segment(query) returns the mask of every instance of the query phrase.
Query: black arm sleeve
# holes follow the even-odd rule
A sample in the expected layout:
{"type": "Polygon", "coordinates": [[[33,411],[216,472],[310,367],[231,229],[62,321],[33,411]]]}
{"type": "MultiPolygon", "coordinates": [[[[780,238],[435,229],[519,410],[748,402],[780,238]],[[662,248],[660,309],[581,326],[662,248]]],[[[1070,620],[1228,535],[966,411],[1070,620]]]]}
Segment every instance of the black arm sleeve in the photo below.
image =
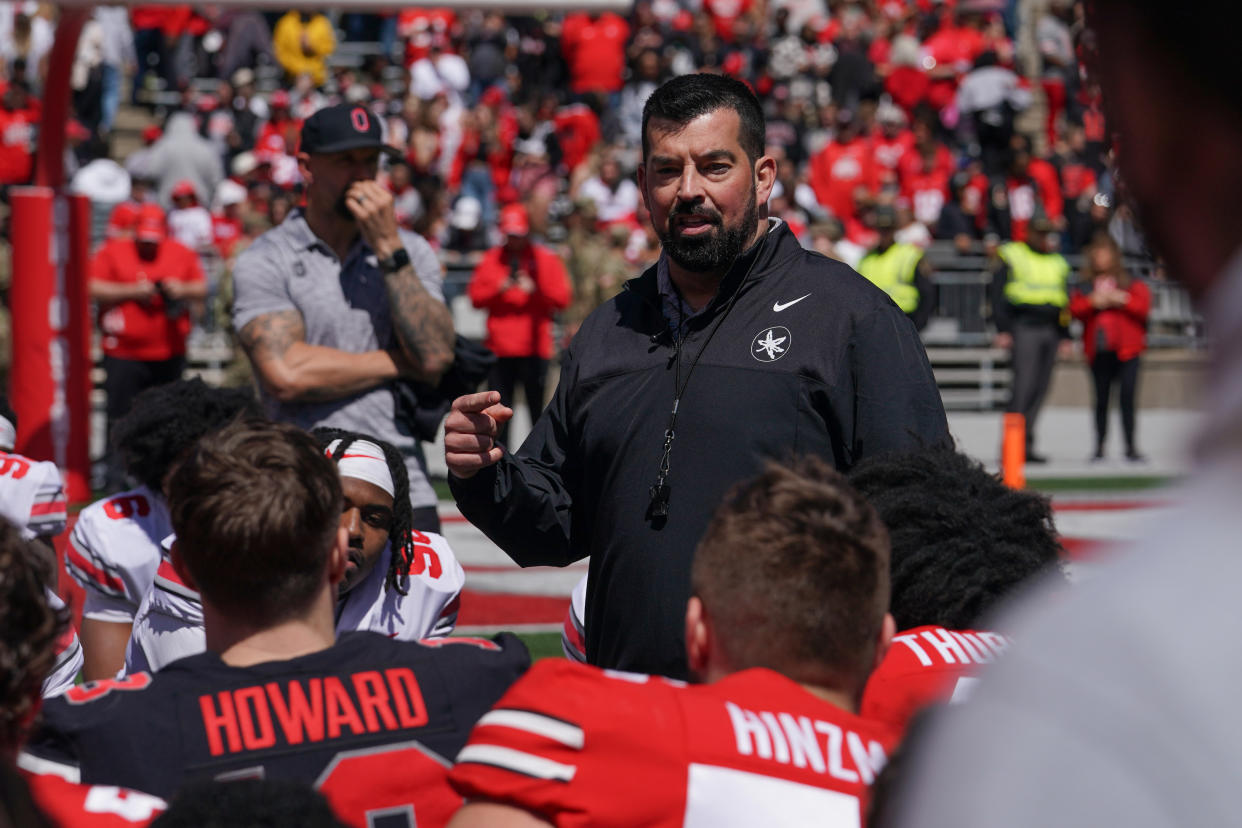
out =
{"type": "Polygon", "coordinates": [[[535,424],[531,433],[515,455],[507,450],[499,462],[465,480],[449,474],[449,486],[463,515],[521,566],[547,565],[565,566],[586,555],[574,551],[570,545],[572,496],[571,488],[576,460],[567,454],[567,399],[575,372],[572,358],[567,351],[558,386],[552,402],[535,424]]]}
{"type": "Polygon", "coordinates": [[[853,382],[853,438],[850,442],[850,466],[869,456],[889,452],[916,450],[941,444],[951,445],[943,404],[922,341],[906,316],[894,304],[868,313],[856,323],[849,349],[853,382]]]}

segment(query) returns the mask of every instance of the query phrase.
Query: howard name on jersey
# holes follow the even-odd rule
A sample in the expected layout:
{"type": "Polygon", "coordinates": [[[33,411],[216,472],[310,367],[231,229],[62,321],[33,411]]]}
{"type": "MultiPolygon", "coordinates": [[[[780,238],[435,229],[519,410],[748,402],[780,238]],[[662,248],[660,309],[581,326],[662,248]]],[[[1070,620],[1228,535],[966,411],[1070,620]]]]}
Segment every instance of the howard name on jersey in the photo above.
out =
{"type": "MultiPolygon", "coordinates": [[[[364,629],[401,640],[412,641],[449,635],[455,626],[465,574],[445,538],[437,534],[415,532],[415,553],[404,594],[388,588],[386,582],[392,547],[386,546],[372,571],[346,595],[338,610],[336,628],[337,634],[364,629]]],[[[201,604],[198,594],[182,582],[165,555],[156,572],[152,587],[139,609],[126,656],[126,672],[158,671],[173,660],[204,651],[205,645],[201,604]]]]}
{"type": "Polygon", "coordinates": [[[65,565],[68,572],[86,591],[84,617],[119,623],[129,623],[133,621],[141,603],[151,588],[161,553],[160,541],[172,532],[170,517],[163,499],[142,486],[96,502],[83,509],[70,535],[65,554],[65,565]]]}
{"type": "Polygon", "coordinates": [[[557,825],[778,825],[859,826],[866,792],[885,762],[896,735],[889,728],[863,719],[815,697],[786,677],[765,669],[746,670],[709,685],[688,686],[668,679],[613,672],[559,660],[539,662],[481,721],[458,758],[449,780],[464,798],[500,801],[532,812],[557,825]]]}
{"type": "Polygon", "coordinates": [[[947,701],[960,702],[969,694],[979,668],[1000,656],[1010,643],[1006,637],[991,631],[956,631],[937,626],[923,626],[904,631],[895,636],[887,653],[870,677],[864,692],[860,713],[867,718],[883,721],[903,731],[917,711],[930,705],[947,701]]]}
{"type": "Polygon", "coordinates": [[[369,788],[391,797],[395,784],[405,785],[406,802],[412,794],[403,765],[378,763],[368,757],[413,747],[439,767],[441,791],[433,800],[450,798],[443,778],[448,761],[464,743],[472,725],[529,666],[529,655],[519,638],[505,633],[492,640],[442,639],[426,643],[394,641],[373,633],[344,634],[333,647],[301,657],[240,668],[228,666],[210,652],[177,661],[156,675],[146,673],[82,685],[46,703],[43,724],[26,747],[27,761],[40,761],[86,783],[123,785],[168,798],[184,783],[197,779],[258,777],[298,779],[365,800],[369,788]]]}

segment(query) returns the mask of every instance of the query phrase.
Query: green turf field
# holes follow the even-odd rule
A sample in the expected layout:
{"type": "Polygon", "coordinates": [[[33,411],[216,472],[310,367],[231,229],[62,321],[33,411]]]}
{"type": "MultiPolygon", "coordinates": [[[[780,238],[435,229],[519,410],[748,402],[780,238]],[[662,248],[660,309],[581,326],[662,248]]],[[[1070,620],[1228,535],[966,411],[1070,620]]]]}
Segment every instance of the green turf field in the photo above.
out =
{"type": "Polygon", "coordinates": [[[1026,484],[1028,489],[1048,493],[1097,491],[1110,492],[1121,492],[1144,491],[1169,487],[1177,481],[1173,478],[1158,476],[1101,476],[1097,477],[1056,477],[1027,479],[1026,484]]]}
{"type": "Polygon", "coordinates": [[[543,632],[541,633],[520,633],[519,637],[524,641],[531,653],[532,661],[536,661],[548,657],[563,657],[563,652],[561,646],[561,634],[557,632],[543,632]]]}

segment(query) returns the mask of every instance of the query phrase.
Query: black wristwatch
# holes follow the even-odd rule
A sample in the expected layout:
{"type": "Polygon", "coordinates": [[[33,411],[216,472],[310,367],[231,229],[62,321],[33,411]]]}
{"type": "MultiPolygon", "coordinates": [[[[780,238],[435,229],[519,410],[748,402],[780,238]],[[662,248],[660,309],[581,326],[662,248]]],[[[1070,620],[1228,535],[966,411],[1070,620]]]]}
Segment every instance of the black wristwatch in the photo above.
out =
{"type": "Polygon", "coordinates": [[[398,248],[391,256],[385,259],[378,259],[377,263],[379,268],[383,273],[388,274],[394,273],[410,264],[411,261],[408,252],[403,248],[398,248]]]}

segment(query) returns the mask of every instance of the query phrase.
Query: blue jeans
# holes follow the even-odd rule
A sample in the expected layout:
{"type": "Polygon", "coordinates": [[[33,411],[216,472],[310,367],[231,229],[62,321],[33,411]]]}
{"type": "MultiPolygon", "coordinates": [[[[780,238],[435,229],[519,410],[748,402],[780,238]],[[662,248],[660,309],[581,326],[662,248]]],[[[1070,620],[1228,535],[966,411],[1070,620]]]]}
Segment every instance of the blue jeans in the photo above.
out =
{"type": "Polygon", "coordinates": [[[104,133],[111,131],[119,104],[121,80],[121,72],[119,67],[105,63],[101,65],[102,73],[102,89],[100,131],[104,133]]]}

